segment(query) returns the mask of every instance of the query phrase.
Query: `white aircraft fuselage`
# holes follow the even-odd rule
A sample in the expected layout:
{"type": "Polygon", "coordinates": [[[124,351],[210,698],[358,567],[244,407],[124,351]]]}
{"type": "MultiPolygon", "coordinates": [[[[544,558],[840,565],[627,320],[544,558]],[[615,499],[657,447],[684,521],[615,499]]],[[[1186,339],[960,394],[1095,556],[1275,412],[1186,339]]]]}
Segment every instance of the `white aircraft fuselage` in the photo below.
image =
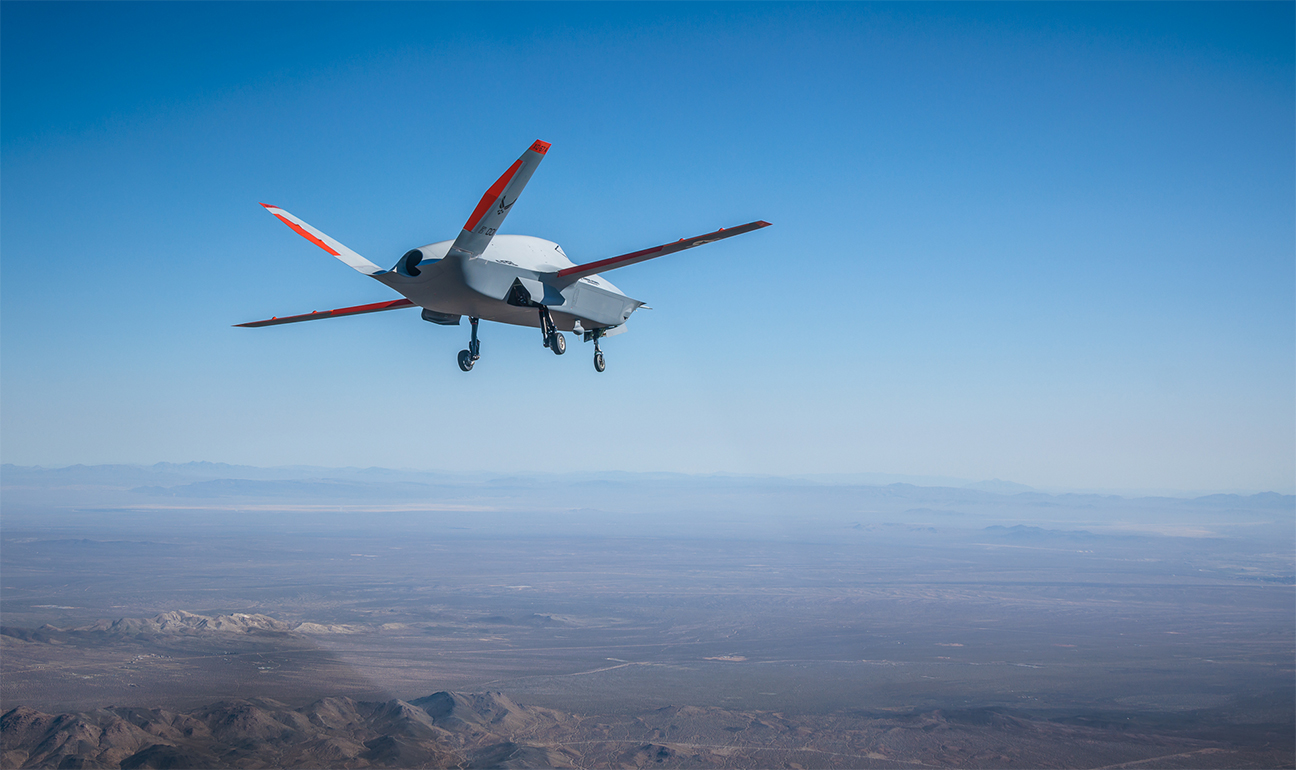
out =
{"type": "Polygon", "coordinates": [[[481,256],[469,258],[449,254],[454,242],[450,240],[429,244],[406,254],[394,269],[374,277],[425,309],[449,316],[467,316],[498,322],[539,328],[542,320],[535,310],[537,303],[547,306],[558,330],[572,332],[579,319],[583,330],[620,326],[644,303],[628,297],[604,277],[589,275],[559,289],[545,280],[545,275],[576,266],[555,242],[531,236],[495,234],[481,256]],[[527,291],[525,297],[518,296],[517,284],[527,291]]]}

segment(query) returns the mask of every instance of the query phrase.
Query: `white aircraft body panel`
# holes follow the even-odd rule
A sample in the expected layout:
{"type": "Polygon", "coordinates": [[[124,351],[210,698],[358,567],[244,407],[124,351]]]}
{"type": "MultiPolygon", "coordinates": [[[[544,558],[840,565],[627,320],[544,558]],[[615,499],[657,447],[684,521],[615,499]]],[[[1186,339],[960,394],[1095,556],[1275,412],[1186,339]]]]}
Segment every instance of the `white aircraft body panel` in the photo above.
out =
{"type": "MultiPolygon", "coordinates": [[[[496,236],[480,258],[541,272],[555,272],[566,268],[575,267],[559,244],[533,236],[500,234],[496,236]]],[[[442,241],[419,248],[423,255],[423,264],[444,258],[454,241],[442,241]]],[[[606,279],[594,274],[578,279],[584,283],[619,294],[623,293],[606,279]]]]}
{"type": "Polygon", "coordinates": [[[494,236],[480,257],[468,258],[448,254],[454,241],[442,241],[419,248],[422,256],[416,264],[417,276],[399,268],[374,276],[423,308],[442,314],[475,317],[498,322],[535,327],[541,327],[540,317],[531,305],[508,304],[507,299],[515,283],[519,283],[531,299],[547,306],[560,331],[572,331],[578,319],[585,329],[620,325],[643,303],[628,297],[606,279],[590,276],[560,289],[541,281],[539,276],[575,266],[556,243],[531,236],[501,234],[494,236]]]}

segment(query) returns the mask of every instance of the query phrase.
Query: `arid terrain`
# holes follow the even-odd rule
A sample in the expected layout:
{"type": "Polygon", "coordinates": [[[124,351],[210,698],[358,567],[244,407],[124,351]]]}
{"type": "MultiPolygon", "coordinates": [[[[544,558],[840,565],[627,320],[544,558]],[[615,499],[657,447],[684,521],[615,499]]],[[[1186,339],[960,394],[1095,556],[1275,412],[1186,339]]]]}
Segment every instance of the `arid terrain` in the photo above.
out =
{"type": "Polygon", "coordinates": [[[122,707],[55,716],[20,707],[0,717],[6,767],[435,767],[903,767],[926,766],[976,767],[1123,766],[1235,767],[1280,765],[1286,759],[1278,748],[1262,752],[1211,739],[1115,725],[1096,719],[1048,720],[1000,709],[802,716],[773,712],[668,706],[635,716],[588,716],[517,704],[497,692],[474,694],[439,692],[412,701],[358,702],[349,698],[323,698],[297,710],[270,699],[224,701],[188,712],[122,707]],[[1058,763],[1058,746],[1068,747],[1068,760],[1058,763]]]}
{"type": "Polygon", "coordinates": [[[6,469],[1,602],[3,767],[364,766],[781,767],[1291,767],[1296,746],[1296,625],[1292,498],[1275,495],[1187,501],[770,480],[670,478],[445,480],[338,473],[338,478],[230,479],[230,468],[172,468],[149,471],[6,469]]]}

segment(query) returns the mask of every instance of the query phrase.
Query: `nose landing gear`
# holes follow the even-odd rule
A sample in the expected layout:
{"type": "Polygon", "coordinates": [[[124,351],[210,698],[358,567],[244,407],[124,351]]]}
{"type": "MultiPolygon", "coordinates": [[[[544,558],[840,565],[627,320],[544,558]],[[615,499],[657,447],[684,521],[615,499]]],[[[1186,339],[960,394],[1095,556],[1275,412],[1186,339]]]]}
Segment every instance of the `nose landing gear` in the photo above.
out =
{"type": "Polygon", "coordinates": [[[599,339],[603,334],[603,329],[597,329],[590,332],[594,343],[594,367],[597,372],[603,372],[606,366],[605,362],[604,355],[599,346],[599,339]]]}
{"type": "Polygon", "coordinates": [[[460,351],[458,355],[458,364],[462,371],[467,372],[471,370],[474,364],[480,357],[480,344],[477,336],[479,319],[470,315],[469,319],[471,327],[471,335],[468,349],[460,351]]]}
{"type": "Polygon", "coordinates": [[[540,304],[539,311],[541,326],[545,347],[550,349],[557,355],[565,354],[565,338],[557,329],[546,306],[540,304]]]}

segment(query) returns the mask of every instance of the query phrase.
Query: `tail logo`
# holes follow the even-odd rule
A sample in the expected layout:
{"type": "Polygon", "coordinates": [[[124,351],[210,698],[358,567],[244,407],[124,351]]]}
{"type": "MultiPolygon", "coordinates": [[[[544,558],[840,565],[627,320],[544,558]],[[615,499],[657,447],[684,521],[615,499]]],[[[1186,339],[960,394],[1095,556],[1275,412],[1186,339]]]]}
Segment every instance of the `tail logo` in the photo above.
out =
{"type": "Polygon", "coordinates": [[[516,196],[512,203],[505,203],[505,199],[502,195],[498,202],[497,215],[503,216],[517,200],[516,196]]]}

